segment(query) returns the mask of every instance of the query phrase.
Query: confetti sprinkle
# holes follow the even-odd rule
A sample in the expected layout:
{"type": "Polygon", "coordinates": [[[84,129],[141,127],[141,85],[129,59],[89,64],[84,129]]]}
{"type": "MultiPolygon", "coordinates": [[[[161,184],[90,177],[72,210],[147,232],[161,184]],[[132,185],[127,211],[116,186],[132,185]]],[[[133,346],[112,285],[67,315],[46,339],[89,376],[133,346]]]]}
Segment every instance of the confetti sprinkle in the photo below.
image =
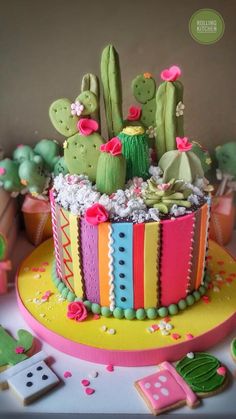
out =
{"type": "Polygon", "coordinates": [[[35,279],[37,279],[41,278],[41,275],[40,274],[36,274],[32,277],[35,279]]]}
{"type": "Polygon", "coordinates": [[[219,274],[222,275],[226,274],[226,272],[224,271],[219,271],[219,274]]]}
{"type": "Polygon", "coordinates": [[[220,292],[220,288],[219,288],[216,286],[213,287],[213,292],[220,292]]]}
{"type": "Polygon", "coordinates": [[[89,377],[92,378],[97,378],[99,374],[97,371],[93,371],[89,373],[89,377]]]}
{"type": "Polygon", "coordinates": [[[85,389],[85,392],[87,395],[91,395],[95,393],[95,389],[91,388],[89,388],[89,387],[85,389]]]}
{"type": "Polygon", "coordinates": [[[107,327],[108,326],[105,325],[101,326],[101,330],[105,332],[106,330],[107,332],[107,327]]]}
{"type": "Polygon", "coordinates": [[[108,372],[113,372],[114,370],[114,366],[111,364],[107,366],[106,369],[108,372]]]}
{"type": "Polygon", "coordinates": [[[46,261],[42,263],[42,266],[48,266],[50,264],[46,261]]]}
{"type": "Polygon", "coordinates": [[[31,271],[32,270],[34,272],[38,272],[38,268],[36,267],[32,267],[31,271]]]}
{"type": "Polygon", "coordinates": [[[187,333],[185,336],[187,340],[190,340],[194,338],[194,337],[191,333],[187,333]]]}
{"type": "Polygon", "coordinates": [[[81,384],[85,387],[89,386],[90,385],[90,381],[86,379],[82,379],[84,380],[81,380],[81,384]]]}
{"type": "Polygon", "coordinates": [[[152,331],[156,331],[160,329],[159,328],[158,324],[154,324],[150,327],[154,330],[152,331]]]}
{"type": "Polygon", "coordinates": [[[23,271],[26,272],[27,272],[31,269],[29,267],[25,267],[23,271]]]}
{"type": "Polygon", "coordinates": [[[112,335],[116,334],[116,330],[111,328],[110,330],[109,328],[108,332],[107,330],[108,334],[112,335]]]}
{"type": "Polygon", "coordinates": [[[63,375],[64,375],[64,378],[70,378],[72,375],[73,374],[69,371],[65,371],[63,375]]]}
{"type": "Polygon", "coordinates": [[[181,335],[177,333],[172,333],[171,336],[174,340],[177,340],[181,338],[181,335]]]}
{"type": "Polygon", "coordinates": [[[41,272],[45,272],[46,271],[45,268],[41,267],[37,269],[39,270],[37,271],[41,272]]]}
{"type": "Polygon", "coordinates": [[[100,319],[100,315],[98,314],[94,314],[93,317],[94,320],[96,320],[100,319]]]}
{"type": "Polygon", "coordinates": [[[187,352],[187,356],[189,359],[193,359],[194,357],[194,353],[193,352],[189,352],[188,354],[187,352]]]}
{"type": "Polygon", "coordinates": [[[204,295],[203,297],[202,295],[202,300],[207,304],[211,302],[210,298],[209,297],[209,296],[204,295]]]}

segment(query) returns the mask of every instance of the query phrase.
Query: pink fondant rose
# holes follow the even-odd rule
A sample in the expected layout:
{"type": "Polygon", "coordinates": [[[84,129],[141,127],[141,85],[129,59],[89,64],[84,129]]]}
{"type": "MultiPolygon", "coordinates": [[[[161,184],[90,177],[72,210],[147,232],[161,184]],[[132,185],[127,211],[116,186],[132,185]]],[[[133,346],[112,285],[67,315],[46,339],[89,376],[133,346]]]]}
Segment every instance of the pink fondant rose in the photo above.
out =
{"type": "Polygon", "coordinates": [[[77,127],[79,131],[82,135],[87,136],[98,130],[99,126],[97,122],[95,120],[87,118],[82,118],[78,121],[77,126],[77,127]]]}
{"type": "Polygon", "coordinates": [[[96,203],[86,210],[85,214],[85,218],[88,223],[93,225],[97,225],[100,223],[105,222],[108,218],[108,213],[104,206],[98,203],[96,203]]]}
{"type": "Polygon", "coordinates": [[[140,107],[132,106],[129,109],[129,114],[128,112],[127,120],[132,121],[136,121],[140,119],[141,113],[142,111],[140,107]]]}
{"type": "Polygon", "coordinates": [[[174,65],[167,69],[164,69],[161,73],[161,79],[165,81],[174,81],[178,79],[181,75],[181,70],[178,66],[174,65]]]}
{"type": "Polygon", "coordinates": [[[114,137],[106,143],[101,145],[100,147],[100,151],[103,152],[109,153],[113,155],[113,156],[120,155],[122,151],[122,144],[118,137],[114,137]]]}
{"type": "Polygon", "coordinates": [[[80,322],[86,319],[87,317],[87,310],[85,305],[80,301],[76,301],[70,303],[67,308],[67,317],[78,322],[80,322]]]}
{"type": "Polygon", "coordinates": [[[176,137],[177,149],[182,152],[190,151],[192,149],[192,145],[189,141],[187,137],[176,137]]]}

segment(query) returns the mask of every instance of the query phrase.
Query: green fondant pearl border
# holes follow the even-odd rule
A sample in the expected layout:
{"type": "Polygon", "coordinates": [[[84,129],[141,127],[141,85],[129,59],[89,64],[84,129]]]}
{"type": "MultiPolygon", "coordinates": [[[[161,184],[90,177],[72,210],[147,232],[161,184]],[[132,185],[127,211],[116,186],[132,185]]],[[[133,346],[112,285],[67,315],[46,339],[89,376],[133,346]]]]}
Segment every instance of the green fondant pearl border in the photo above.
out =
{"type": "Polygon", "coordinates": [[[182,311],[191,306],[196,302],[206,293],[208,288],[208,284],[211,280],[209,273],[206,272],[204,278],[204,283],[200,286],[198,290],[193,291],[193,293],[188,295],[185,299],[181,299],[177,304],[172,304],[167,307],[153,308],[153,307],[145,309],[144,308],[140,308],[136,310],[132,308],[124,309],[119,307],[115,307],[114,311],[112,312],[109,307],[104,306],[100,306],[99,304],[88,301],[76,296],[63,282],[62,280],[58,278],[56,271],[56,262],[54,262],[52,269],[52,279],[54,284],[60,293],[62,297],[66,299],[70,302],[77,301],[82,301],[86,307],[88,311],[94,314],[100,314],[105,317],[110,317],[112,316],[118,319],[124,319],[131,320],[136,319],[141,320],[148,319],[153,320],[159,317],[163,318],[169,315],[176,315],[180,311],[182,311]]]}

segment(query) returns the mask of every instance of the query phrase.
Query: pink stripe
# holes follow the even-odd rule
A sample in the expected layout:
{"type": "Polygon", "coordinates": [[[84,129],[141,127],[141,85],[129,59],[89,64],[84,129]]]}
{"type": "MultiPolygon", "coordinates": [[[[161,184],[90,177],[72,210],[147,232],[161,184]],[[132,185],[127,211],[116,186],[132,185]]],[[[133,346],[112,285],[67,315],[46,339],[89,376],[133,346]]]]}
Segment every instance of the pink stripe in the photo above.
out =
{"type": "Polygon", "coordinates": [[[55,251],[56,263],[57,272],[60,278],[62,279],[61,261],[60,257],[59,248],[59,244],[57,226],[57,221],[55,211],[55,200],[53,194],[53,190],[51,189],[49,193],[51,207],[52,223],[53,233],[54,247],[55,251]]]}
{"type": "Polygon", "coordinates": [[[81,240],[82,260],[82,264],[83,276],[85,284],[85,290],[86,298],[92,302],[96,303],[100,303],[99,277],[98,251],[98,227],[90,224],[83,218],[81,218],[81,240]]]}
{"type": "Polygon", "coordinates": [[[166,220],[161,223],[162,230],[160,272],[160,280],[161,306],[167,306],[173,303],[178,303],[179,300],[186,297],[187,293],[187,288],[189,281],[189,277],[191,270],[189,263],[191,261],[192,235],[194,219],[194,214],[186,215],[188,216],[173,220],[166,220]]]}

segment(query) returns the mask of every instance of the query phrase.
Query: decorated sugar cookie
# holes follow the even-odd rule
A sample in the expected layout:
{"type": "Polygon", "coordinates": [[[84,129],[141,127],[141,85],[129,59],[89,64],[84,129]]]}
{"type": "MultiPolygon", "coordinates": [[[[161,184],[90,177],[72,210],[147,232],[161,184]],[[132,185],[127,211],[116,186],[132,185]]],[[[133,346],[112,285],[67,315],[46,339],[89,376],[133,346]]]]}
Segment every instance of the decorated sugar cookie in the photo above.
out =
{"type": "Polygon", "coordinates": [[[231,354],[233,358],[233,359],[236,363],[236,339],[235,337],[231,343],[231,354]]]}
{"type": "Polygon", "coordinates": [[[4,367],[11,366],[0,373],[0,390],[11,388],[21,401],[24,404],[28,404],[40,396],[59,383],[59,379],[47,365],[44,361],[47,357],[43,351],[39,352],[31,357],[28,357],[28,352],[33,346],[34,337],[27,331],[22,329],[18,331],[18,339],[16,340],[7,333],[4,328],[0,326],[0,367],[6,366],[4,367]]]}
{"type": "Polygon", "coordinates": [[[199,402],[199,398],[210,396],[223,390],[227,382],[227,369],[213,356],[206,353],[193,353],[191,352],[177,363],[175,367],[168,362],[164,362],[158,366],[159,370],[155,373],[139,380],[135,382],[135,386],[139,393],[144,399],[151,411],[155,415],[186,405],[191,408],[196,407],[199,402]]]}

